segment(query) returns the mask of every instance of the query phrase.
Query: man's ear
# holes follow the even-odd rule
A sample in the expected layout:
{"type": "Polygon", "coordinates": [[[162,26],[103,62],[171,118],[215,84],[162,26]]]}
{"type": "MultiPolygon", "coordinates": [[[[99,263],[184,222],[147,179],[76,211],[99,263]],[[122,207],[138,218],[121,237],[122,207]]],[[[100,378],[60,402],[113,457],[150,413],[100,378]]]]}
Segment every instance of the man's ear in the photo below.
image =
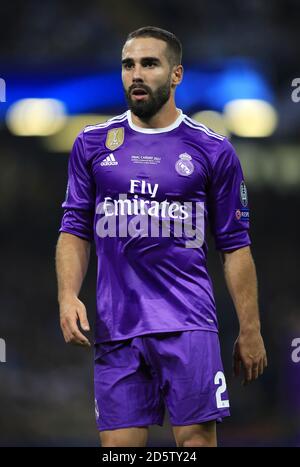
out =
{"type": "Polygon", "coordinates": [[[183,66],[181,65],[177,65],[173,67],[172,76],[172,87],[175,87],[180,84],[183,78],[183,66]]]}

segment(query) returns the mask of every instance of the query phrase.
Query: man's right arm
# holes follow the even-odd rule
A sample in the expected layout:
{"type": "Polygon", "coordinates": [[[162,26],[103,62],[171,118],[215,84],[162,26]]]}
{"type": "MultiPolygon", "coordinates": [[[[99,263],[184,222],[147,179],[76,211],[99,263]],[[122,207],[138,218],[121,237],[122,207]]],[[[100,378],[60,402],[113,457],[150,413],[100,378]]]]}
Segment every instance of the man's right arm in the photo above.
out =
{"type": "Polygon", "coordinates": [[[90,242],[79,237],[62,231],[59,237],[56,249],[56,269],[58,288],[58,298],[60,313],[60,324],[66,342],[86,346],[90,346],[90,342],[80,331],[78,325],[78,319],[82,330],[86,331],[90,330],[85,306],[78,297],[88,267],[90,254],[90,242]]]}

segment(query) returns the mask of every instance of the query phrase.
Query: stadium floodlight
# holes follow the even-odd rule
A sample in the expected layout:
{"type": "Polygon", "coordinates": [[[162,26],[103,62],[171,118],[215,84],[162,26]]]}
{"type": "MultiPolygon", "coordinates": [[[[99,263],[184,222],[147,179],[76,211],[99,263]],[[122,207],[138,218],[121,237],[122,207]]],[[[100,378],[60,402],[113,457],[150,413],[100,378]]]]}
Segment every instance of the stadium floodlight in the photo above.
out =
{"type": "Polygon", "coordinates": [[[278,118],[276,110],[269,102],[258,99],[236,99],[227,103],[224,108],[224,113],[227,127],[231,133],[241,137],[268,137],[273,134],[277,126],[278,118]]]}
{"type": "Polygon", "coordinates": [[[18,136],[47,136],[55,133],[61,129],[64,126],[66,118],[66,113],[64,103],[56,99],[45,99],[30,98],[19,100],[9,107],[6,117],[6,122],[9,129],[12,133],[18,136]]]}

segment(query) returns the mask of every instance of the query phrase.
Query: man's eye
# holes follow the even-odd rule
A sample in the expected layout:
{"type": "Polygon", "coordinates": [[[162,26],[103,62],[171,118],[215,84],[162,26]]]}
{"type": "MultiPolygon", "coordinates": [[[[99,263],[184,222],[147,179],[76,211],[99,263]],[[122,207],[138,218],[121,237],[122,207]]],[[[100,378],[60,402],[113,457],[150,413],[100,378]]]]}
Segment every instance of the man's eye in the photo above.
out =
{"type": "Polygon", "coordinates": [[[143,66],[148,67],[154,67],[155,65],[155,63],[154,62],[151,62],[147,63],[143,66]]]}
{"type": "Polygon", "coordinates": [[[128,63],[126,63],[123,65],[125,69],[129,69],[132,68],[133,65],[128,63]]]}

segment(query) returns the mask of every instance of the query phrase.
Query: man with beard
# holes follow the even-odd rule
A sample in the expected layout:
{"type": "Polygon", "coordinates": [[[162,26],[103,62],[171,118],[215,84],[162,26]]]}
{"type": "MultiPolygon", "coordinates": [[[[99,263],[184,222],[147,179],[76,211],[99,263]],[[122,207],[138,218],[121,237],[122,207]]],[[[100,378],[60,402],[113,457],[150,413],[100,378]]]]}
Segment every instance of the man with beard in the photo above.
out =
{"type": "Polygon", "coordinates": [[[175,91],[183,77],[180,42],[172,33],[155,27],[145,27],[129,34],[122,51],[122,79],[129,110],[103,124],[86,127],[77,137],[70,157],[68,186],[56,256],[61,328],[66,342],[90,347],[90,342],[84,334],[89,328],[85,305],[77,298],[88,266],[91,241],[95,241],[98,260],[97,295],[97,313],[95,329],[95,405],[97,424],[102,446],[146,446],[149,425],[163,425],[165,406],[168,410],[176,444],[183,447],[216,446],[216,422],[229,415],[229,403],[220,352],[215,304],[211,282],[206,265],[207,247],[205,233],[208,222],[224,265],[225,279],[236,309],[241,330],[234,346],[234,369],[237,376],[243,366],[245,385],[262,374],[267,363],[264,345],[260,331],[256,272],[250,249],[247,191],[239,161],[232,146],[227,139],[188,117],[175,104],[175,91]],[[161,214],[125,217],[125,227],[131,223],[131,231],[124,231],[124,215],[113,209],[119,199],[128,203],[142,200],[173,203],[167,215],[178,223],[180,207],[185,203],[198,207],[197,214],[190,210],[189,225],[195,227],[200,215],[202,239],[195,248],[187,243],[187,229],[178,230],[179,223],[169,229],[169,236],[164,230],[166,220],[161,214]],[[158,221],[159,230],[139,230],[138,225],[150,216],[158,221]],[[104,232],[103,224],[112,216],[118,217],[119,226],[104,232]],[[102,209],[108,199],[110,210],[102,209]]]}

